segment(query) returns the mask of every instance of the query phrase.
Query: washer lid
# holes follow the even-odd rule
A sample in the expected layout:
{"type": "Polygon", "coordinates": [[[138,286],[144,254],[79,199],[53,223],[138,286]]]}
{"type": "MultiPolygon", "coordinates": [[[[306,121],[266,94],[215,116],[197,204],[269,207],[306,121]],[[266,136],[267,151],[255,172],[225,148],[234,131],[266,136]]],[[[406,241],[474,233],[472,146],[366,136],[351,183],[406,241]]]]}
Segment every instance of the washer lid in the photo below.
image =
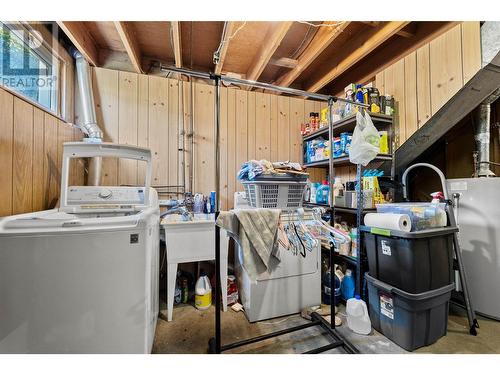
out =
{"type": "Polygon", "coordinates": [[[137,226],[143,217],[143,213],[139,211],[134,212],[116,213],[69,213],[58,210],[47,210],[33,213],[13,216],[4,219],[0,221],[0,235],[12,233],[44,232],[63,229],[68,230],[74,229],[109,228],[119,228],[137,226]]]}

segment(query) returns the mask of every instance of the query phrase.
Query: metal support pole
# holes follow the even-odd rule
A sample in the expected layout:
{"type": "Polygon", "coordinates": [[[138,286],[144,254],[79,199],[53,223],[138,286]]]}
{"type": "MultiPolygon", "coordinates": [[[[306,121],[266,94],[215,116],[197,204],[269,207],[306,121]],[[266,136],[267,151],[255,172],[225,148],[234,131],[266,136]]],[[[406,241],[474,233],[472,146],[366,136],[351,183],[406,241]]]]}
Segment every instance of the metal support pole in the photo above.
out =
{"type": "Polygon", "coordinates": [[[356,217],[357,227],[356,243],[357,249],[357,255],[356,262],[357,266],[356,279],[356,294],[361,296],[361,282],[362,278],[361,271],[361,233],[360,229],[361,223],[361,219],[363,214],[364,204],[362,185],[362,168],[360,164],[357,164],[357,170],[356,179],[358,183],[357,190],[357,213],[356,217]]]}
{"type": "MultiPolygon", "coordinates": [[[[333,141],[332,143],[333,135],[333,113],[332,109],[334,100],[331,98],[328,99],[328,125],[329,129],[328,133],[329,149],[329,174],[328,178],[329,184],[329,197],[330,223],[333,227],[334,224],[334,205],[333,182],[334,167],[333,162],[333,141]]],[[[333,258],[334,246],[330,246],[329,256],[330,278],[330,325],[333,330],[335,329],[335,308],[336,304],[335,289],[335,267],[333,258]]]]}
{"type": "Polygon", "coordinates": [[[359,107],[369,108],[369,104],[359,103],[345,99],[333,96],[309,92],[288,87],[278,86],[267,83],[224,76],[218,76],[208,73],[192,71],[192,70],[170,66],[160,66],[160,70],[166,72],[172,72],[209,80],[215,80],[215,77],[218,77],[219,81],[232,84],[249,86],[257,88],[261,88],[267,90],[275,91],[292,95],[300,96],[323,101],[327,101],[331,100],[336,101],[340,101],[353,104],[359,107]]]}
{"type": "MultiPolygon", "coordinates": [[[[215,315],[215,351],[217,354],[221,353],[221,286],[219,280],[221,271],[220,256],[220,228],[216,224],[215,229],[215,306],[216,310],[215,315]]],[[[220,172],[220,124],[220,76],[216,75],[212,77],[215,83],[215,174],[215,190],[216,194],[215,205],[215,219],[216,221],[220,211],[219,203],[220,201],[220,180],[219,176],[220,172]]]]}

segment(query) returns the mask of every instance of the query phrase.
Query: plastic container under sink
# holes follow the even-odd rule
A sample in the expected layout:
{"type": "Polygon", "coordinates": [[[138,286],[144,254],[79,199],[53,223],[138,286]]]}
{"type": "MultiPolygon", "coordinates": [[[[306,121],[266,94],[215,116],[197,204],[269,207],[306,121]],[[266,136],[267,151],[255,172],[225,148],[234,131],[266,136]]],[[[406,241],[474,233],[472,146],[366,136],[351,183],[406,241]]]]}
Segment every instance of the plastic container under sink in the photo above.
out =
{"type": "Polygon", "coordinates": [[[348,327],[354,332],[359,334],[366,335],[370,334],[371,330],[371,323],[366,303],[361,299],[359,295],[356,295],[355,298],[351,298],[347,300],[346,308],[347,318],[348,327]]]}

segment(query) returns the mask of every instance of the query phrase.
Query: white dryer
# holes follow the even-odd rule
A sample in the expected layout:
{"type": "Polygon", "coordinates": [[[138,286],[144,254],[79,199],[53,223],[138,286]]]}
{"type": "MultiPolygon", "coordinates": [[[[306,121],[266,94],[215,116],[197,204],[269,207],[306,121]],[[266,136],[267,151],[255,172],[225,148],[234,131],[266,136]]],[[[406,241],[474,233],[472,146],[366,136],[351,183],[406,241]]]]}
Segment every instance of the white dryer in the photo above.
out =
{"type": "Polygon", "coordinates": [[[83,143],[64,143],[60,204],[58,209],[6,217],[0,220],[0,353],[149,353],[152,349],[158,313],[159,233],[159,205],[156,191],[150,187],[151,173],[151,154],[149,149],[105,143],[95,144],[83,143]],[[69,165],[72,158],[85,158],[108,157],[140,160],[147,163],[145,186],[131,187],[68,186],[69,165]]]}

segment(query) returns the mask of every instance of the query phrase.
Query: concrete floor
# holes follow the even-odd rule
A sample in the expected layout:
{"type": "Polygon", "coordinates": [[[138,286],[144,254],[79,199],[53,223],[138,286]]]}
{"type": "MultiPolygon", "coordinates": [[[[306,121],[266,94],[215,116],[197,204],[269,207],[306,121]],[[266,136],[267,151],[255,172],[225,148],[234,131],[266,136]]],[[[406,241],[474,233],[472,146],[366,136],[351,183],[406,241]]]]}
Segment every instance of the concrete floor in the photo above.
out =
{"type": "MultiPolygon", "coordinates": [[[[153,348],[153,353],[207,353],[208,341],[214,334],[214,310],[213,305],[209,310],[199,311],[191,305],[180,305],[174,307],[173,322],[168,322],[159,318],[153,348]]],[[[448,334],[433,345],[416,350],[415,353],[500,353],[500,323],[485,319],[479,319],[480,326],[479,335],[474,337],[467,333],[467,319],[463,311],[457,308],[451,308],[448,326],[448,334]]],[[[311,328],[232,350],[227,353],[300,353],[327,344],[332,341],[325,332],[316,326],[311,328]]],[[[238,313],[230,310],[222,314],[222,343],[225,344],[297,325],[306,322],[299,314],[250,324],[242,311],[238,313]]],[[[374,330],[370,336],[358,335],[349,330],[345,322],[344,309],[341,304],[339,314],[343,321],[343,325],[337,330],[363,353],[390,354],[409,353],[404,350],[374,330]]],[[[325,353],[342,353],[343,349],[335,349],[325,353]]]]}

